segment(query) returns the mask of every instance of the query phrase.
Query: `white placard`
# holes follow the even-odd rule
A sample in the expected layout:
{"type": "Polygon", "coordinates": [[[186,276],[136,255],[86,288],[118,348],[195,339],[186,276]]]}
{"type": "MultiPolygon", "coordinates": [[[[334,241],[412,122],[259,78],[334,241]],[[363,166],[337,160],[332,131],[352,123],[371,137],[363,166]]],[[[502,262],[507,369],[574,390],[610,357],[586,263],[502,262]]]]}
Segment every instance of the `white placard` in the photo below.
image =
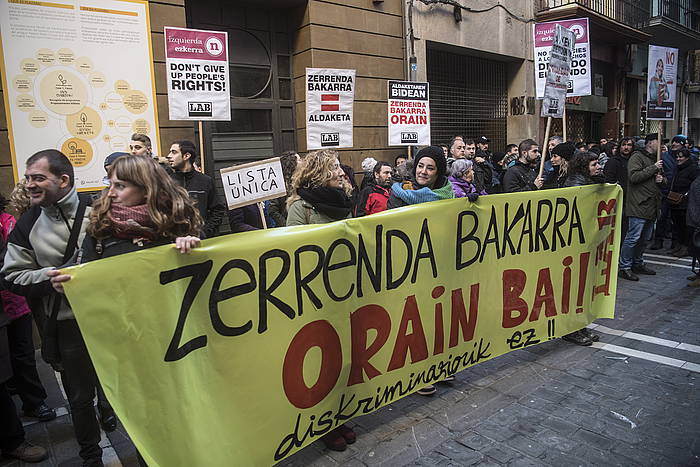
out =
{"type": "Polygon", "coordinates": [[[338,148],[353,147],[353,108],[356,70],[344,69],[332,69],[306,68],[306,129],[307,149],[338,148]]]}
{"type": "Polygon", "coordinates": [[[154,154],[159,154],[158,125],[155,102],[155,88],[151,52],[148,2],[137,0],[92,0],[86,3],[78,0],[62,0],[58,2],[0,0],[0,31],[2,35],[2,69],[4,97],[15,177],[20,178],[24,172],[26,160],[36,152],[46,149],[59,149],[70,159],[74,167],[76,188],[82,191],[103,189],[104,159],[112,152],[127,151],[132,133],[143,133],[151,138],[154,154]]]}
{"type": "Polygon", "coordinates": [[[673,120],[674,116],[676,97],[676,82],[678,55],[678,49],[650,45],[648,59],[647,102],[647,114],[646,118],[649,120],[673,120]]]}
{"type": "Polygon", "coordinates": [[[279,157],[268,159],[226,168],[220,170],[223,188],[229,210],[254,203],[285,196],[287,191],[279,157]]]}
{"type": "Polygon", "coordinates": [[[388,81],[388,137],[390,146],[430,145],[430,120],[429,97],[429,82],[388,81]]]}
{"type": "Polygon", "coordinates": [[[575,49],[572,56],[571,71],[567,89],[567,97],[591,95],[592,91],[591,80],[591,65],[590,46],[589,25],[588,18],[579,18],[577,19],[565,20],[542,23],[538,23],[533,26],[535,70],[536,96],[539,100],[544,97],[544,88],[547,75],[547,68],[549,60],[549,54],[554,36],[555,28],[557,24],[574,32],[576,39],[575,49]]]}
{"type": "Polygon", "coordinates": [[[555,35],[550,54],[548,73],[545,85],[544,96],[542,104],[541,115],[544,117],[562,118],[567,94],[567,84],[569,80],[571,68],[571,64],[575,41],[575,34],[570,30],[565,28],[560,25],[556,25],[555,35]]]}
{"type": "Polygon", "coordinates": [[[169,113],[169,119],[174,120],[222,120],[227,121],[231,120],[230,103],[228,49],[228,36],[226,32],[179,28],[164,27],[169,113]]]}

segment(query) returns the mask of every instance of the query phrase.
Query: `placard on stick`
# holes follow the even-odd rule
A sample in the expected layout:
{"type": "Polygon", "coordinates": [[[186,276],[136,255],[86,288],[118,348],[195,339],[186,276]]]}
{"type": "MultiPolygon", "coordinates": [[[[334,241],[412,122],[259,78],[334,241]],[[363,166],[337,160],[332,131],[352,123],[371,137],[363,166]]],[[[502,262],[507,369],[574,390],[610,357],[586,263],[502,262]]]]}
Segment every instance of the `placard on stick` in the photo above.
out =
{"type": "Polygon", "coordinates": [[[285,196],[287,191],[279,157],[253,162],[225,168],[220,170],[224,192],[229,210],[267,200],[285,196]]]}

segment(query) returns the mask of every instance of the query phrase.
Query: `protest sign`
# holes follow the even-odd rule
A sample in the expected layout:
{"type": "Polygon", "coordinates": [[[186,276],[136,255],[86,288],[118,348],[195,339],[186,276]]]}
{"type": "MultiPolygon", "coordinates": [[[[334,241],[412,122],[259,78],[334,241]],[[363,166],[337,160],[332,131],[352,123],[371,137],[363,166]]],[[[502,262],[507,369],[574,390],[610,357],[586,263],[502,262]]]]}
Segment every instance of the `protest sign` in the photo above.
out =
{"type": "Polygon", "coordinates": [[[353,147],[353,109],[355,82],[355,70],[343,69],[330,69],[306,68],[306,137],[308,150],[328,148],[353,147]]]}
{"type": "Polygon", "coordinates": [[[287,195],[287,191],[279,157],[265,160],[258,161],[222,169],[220,171],[224,191],[229,210],[239,207],[287,195]]]}
{"type": "Polygon", "coordinates": [[[94,0],[87,3],[74,0],[63,0],[59,2],[0,0],[0,31],[2,38],[2,85],[15,181],[24,175],[26,160],[36,152],[50,148],[57,148],[68,157],[74,167],[76,188],[80,191],[103,189],[104,157],[115,151],[127,151],[131,133],[147,134],[153,142],[153,152],[159,154],[159,142],[148,2],[144,0],[94,0]]]}
{"type": "Polygon", "coordinates": [[[430,145],[429,83],[423,82],[390,81],[388,83],[388,137],[390,146],[430,145]]]}
{"type": "Polygon", "coordinates": [[[678,49],[651,45],[650,44],[648,57],[647,106],[647,114],[646,118],[649,120],[673,120],[674,116],[676,96],[676,82],[678,53],[678,49]]]}
{"type": "Polygon", "coordinates": [[[231,120],[230,104],[228,46],[228,36],[226,32],[179,28],[164,27],[168,93],[169,115],[170,120],[231,120]]]}
{"type": "Polygon", "coordinates": [[[580,18],[576,19],[565,20],[542,23],[537,23],[533,26],[535,70],[536,98],[543,98],[551,47],[554,37],[556,25],[560,25],[574,32],[576,37],[575,48],[572,57],[570,78],[567,84],[567,97],[591,95],[591,62],[588,18],[580,18]]]}
{"type": "Polygon", "coordinates": [[[211,464],[272,465],[351,418],[371,412],[465,368],[514,350],[545,342],[582,328],[596,318],[613,318],[622,209],[619,185],[597,185],[483,197],[473,204],[461,198],[427,203],[331,223],[242,233],[207,240],[189,255],[181,255],[170,245],[101,260],[68,269],[73,278],[64,286],[103,388],[125,428],[150,467],[211,464]]]}
{"type": "Polygon", "coordinates": [[[571,30],[565,28],[560,25],[556,25],[554,38],[551,48],[543,101],[541,111],[541,116],[546,117],[561,118],[564,112],[567,89],[570,73],[571,58],[574,50],[575,36],[571,30]]]}

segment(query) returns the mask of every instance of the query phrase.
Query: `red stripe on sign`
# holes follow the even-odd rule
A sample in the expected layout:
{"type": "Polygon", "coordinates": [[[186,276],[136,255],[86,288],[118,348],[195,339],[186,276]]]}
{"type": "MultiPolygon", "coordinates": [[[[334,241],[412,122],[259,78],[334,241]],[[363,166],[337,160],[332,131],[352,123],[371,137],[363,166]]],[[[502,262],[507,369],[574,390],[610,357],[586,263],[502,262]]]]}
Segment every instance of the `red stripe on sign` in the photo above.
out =
{"type": "Polygon", "coordinates": [[[324,104],[326,105],[321,105],[321,111],[339,111],[339,104],[324,104]]]}
{"type": "Polygon", "coordinates": [[[339,101],[339,94],[322,94],[321,97],[321,101],[339,101]]]}

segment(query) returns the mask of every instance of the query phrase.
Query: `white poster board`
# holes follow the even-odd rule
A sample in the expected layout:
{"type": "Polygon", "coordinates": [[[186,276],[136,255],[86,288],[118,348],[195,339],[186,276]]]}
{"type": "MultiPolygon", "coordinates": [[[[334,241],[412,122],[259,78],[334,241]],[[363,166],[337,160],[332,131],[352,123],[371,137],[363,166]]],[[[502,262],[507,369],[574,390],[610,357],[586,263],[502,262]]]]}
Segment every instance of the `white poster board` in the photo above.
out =
{"type": "Polygon", "coordinates": [[[77,190],[85,191],[103,189],[104,159],[112,152],[127,150],[132,133],[147,134],[152,141],[154,154],[159,154],[158,125],[155,102],[155,85],[151,53],[150,30],[147,0],[91,0],[88,7],[83,1],[67,0],[55,2],[0,0],[0,31],[2,38],[2,68],[4,99],[15,178],[24,174],[26,160],[39,150],[60,149],[74,165],[77,190]]]}
{"type": "Polygon", "coordinates": [[[287,195],[287,191],[279,157],[264,160],[248,163],[226,168],[220,170],[223,188],[229,210],[239,207],[287,195]]]}
{"type": "Polygon", "coordinates": [[[676,99],[676,84],[678,53],[678,49],[651,45],[650,44],[648,58],[647,101],[647,120],[673,120],[674,116],[676,99]]]}
{"type": "Polygon", "coordinates": [[[567,88],[567,97],[592,95],[591,78],[591,63],[589,29],[588,18],[576,18],[578,19],[565,20],[542,23],[537,23],[533,26],[535,70],[536,96],[539,100],[544,97],[544,88],[547,75],[547,69],[549,61],[549,54],[554,38],[555,28],[557,24],[574,32],[576,39],[575,48],[572,58],[570,77],[567,88]]]}
{"type": "Polygon", "coordinates": [[[571,67],[572,56],[574,51],[575,35],[571,30],[565,28],[560,25],[556,25],[555,34],[550,53],[549,64],[542,105],[541,116],[546,117],[562,118],[564,110],[571,67]]]}
{"type": "Polygon", "coordinates": [[[355,80],[355,70],[345,69],[332,69],[306,68],[306,137],[308,150],[327,148],[341,148],[353,146],[353,111],[355,80]]]}
{"type": "Polygon", "coordinates": [[[228,48],[228,36],[226,32],[179,28],[164,27],[169,113],[170,120],[222,120],[227,121],[231,120],[230,101],[228,48]]]}
{"type": "Polygon", "coordinates": [[[390,146],[399,146],[422,145],[429,146],[431,142],[430,135],[429,82],[390,81],[388,83],[388,137],[390,146]]]}

